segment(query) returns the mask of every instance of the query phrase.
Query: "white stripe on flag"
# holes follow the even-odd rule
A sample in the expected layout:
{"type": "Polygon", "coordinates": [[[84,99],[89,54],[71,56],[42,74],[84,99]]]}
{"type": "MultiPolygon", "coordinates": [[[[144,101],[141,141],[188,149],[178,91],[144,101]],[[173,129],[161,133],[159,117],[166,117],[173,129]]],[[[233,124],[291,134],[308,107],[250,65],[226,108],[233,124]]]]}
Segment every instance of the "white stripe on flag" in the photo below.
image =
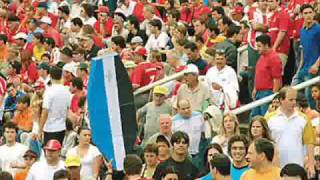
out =
{"type": "Polygon", "coordinates": [[[116,76],[115,63],[114,55],[108,55],[103,57],[104,79],[106,91],[108,107],[110,122],[111,131],[114,150],[115,159],[116,166],[118,170],[122,170],[123,168],[123,161],[125,157],[125,151],[123,135],[122,128],[122,124],[120,111],[120,107],[118,93],[118,89],[116,76]]]}

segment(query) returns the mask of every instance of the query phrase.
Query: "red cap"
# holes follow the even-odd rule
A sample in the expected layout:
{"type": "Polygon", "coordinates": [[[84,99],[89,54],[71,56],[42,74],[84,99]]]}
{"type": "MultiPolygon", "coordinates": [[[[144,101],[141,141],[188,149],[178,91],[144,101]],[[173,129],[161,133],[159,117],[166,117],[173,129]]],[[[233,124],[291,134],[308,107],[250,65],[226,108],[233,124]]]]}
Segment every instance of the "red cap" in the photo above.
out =
{"type": "Polygon", "coordinates": [[[96,12],[101,13],[109,13],[109,8],[106,6],[99,6],[99,7],[96,11],[96,12]]]}
{"type": "Polygon", "coordinates": [[[188,67],[184,66],[179,66],[175,68],[176,73],[177,72],[180,72],[186,69],[188,67]]]}
{"type": "Polygon", "coordinates": [[[232,14],[239,14],[244,13],[244,8],[240,6],[235,6],[232,11],[232,14]]]}
{"type": "Polygon", "coordinates": [[[45,86],[44,82],[40,81],[36,81],[34,85],[34,88],[39,89],[45,88],[45,86]]]}
{"type": "Polygon", "coordinates": [[[61,149],[61,145],[59,141],[54,139],[50,139],[52,140],[49,140],[44,148],[46,150],[60,150],[61,149]]]}
{"type": "Polygon", "coordinates": [[[135,54],[143,56],[147,56],[147,50],[143,47],[139,48],[138,50],[134,51],[134,55],[135,54]]]}

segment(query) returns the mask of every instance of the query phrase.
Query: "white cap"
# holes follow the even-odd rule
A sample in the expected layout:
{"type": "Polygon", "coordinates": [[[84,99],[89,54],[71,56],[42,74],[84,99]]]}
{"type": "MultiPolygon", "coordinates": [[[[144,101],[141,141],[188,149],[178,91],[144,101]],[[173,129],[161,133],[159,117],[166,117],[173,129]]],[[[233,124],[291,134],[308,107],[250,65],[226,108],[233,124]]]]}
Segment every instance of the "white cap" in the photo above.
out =
{"type": "Polygon", "coordinates": [[[25,39],[26,41],[27,37],[27,34],[23,32],[20,32],[18,33],[13,37],[15,40],[20,39],[25,39]]]}
{"type": "Polygon", "coordinates": [[[185,73],[192,73],[199,74],[199,70],[197,66],[193,64],[188,64],[187,66],[187,70],[186,68],[185,73]]]}
{"type": "Polygon", "coordinates": [[[52,21],[50,18],[51,17],[46,16],[43,16],[40,20],[40,22],[45,23],[51,25],[52,21]]]}
{"type": "Polygon", "coordinates": [[[143,43],[143,40],[140,36],[136,36],[131,39],[131,43],[143,43]]]}
{"type": "Polygon", "coordinates": [[[67,63],[69,64],[65,64],[63,67],[63,71],[66,71],[71,73],[75,76],[76,76],[77,68],[77,66],[73,63],[67,63]]]}

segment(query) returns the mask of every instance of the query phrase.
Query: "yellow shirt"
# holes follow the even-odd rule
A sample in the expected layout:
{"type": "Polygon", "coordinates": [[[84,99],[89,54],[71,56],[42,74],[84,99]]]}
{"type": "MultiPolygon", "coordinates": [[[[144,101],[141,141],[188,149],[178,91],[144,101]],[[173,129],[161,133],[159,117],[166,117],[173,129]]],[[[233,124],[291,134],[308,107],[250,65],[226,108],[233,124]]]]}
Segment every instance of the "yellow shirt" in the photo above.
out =
{"type": "Polygon", "coordinates": [[[46,52],[46,50],[44,46],[34,46],[33,51],[33,55],[35,58],[37,63],[38,62],[41,60],[41,56],[46,52]]]}
{"type": "Polygon", "coordinates": [[[280,173],[281,169],[277,167],[272,167],[271,171],[270,171],[263,173],[257,173],[256,170],[252,169],[250,169],[243,174],[241,178],[241,180],[279,180],[280,178],[280,173]]]}

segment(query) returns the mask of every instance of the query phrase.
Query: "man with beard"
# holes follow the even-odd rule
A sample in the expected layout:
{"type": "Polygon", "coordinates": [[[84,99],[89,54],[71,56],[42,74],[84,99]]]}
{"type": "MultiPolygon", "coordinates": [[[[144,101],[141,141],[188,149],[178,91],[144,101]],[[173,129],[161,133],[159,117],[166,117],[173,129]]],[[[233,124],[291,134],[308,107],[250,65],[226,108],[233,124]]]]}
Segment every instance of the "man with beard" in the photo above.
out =
{"type": "Polygon", "coordinates": [[[159,180],[161,179],[161,175],[167,167],[171,166],[179,172],[181,176],[181,179],[186,180],[192,180],[198,177],[198,170],[192,163],[189,159],[187,155],[188,153],[189,139],[188,135],[184,132],[180,131],[178,131],[173,134],[171,139],[171,143],[173,146],[171,157],[167,160],[162,163],[160,163],[157,167],[153,177],[155,180],[159,180]]]}
{"type": "Polygon", "coordinates": [[[231,176],[232,180],[240,180],[241,175],[249,169],[247,159],[246,161],[246,157],[248,146],[248,141],[245,136],[241,135],[237,135],[232,137],[231,137],[228,143],[228,152],[233,161],[233,163],[231,167],[231,176]]]}

